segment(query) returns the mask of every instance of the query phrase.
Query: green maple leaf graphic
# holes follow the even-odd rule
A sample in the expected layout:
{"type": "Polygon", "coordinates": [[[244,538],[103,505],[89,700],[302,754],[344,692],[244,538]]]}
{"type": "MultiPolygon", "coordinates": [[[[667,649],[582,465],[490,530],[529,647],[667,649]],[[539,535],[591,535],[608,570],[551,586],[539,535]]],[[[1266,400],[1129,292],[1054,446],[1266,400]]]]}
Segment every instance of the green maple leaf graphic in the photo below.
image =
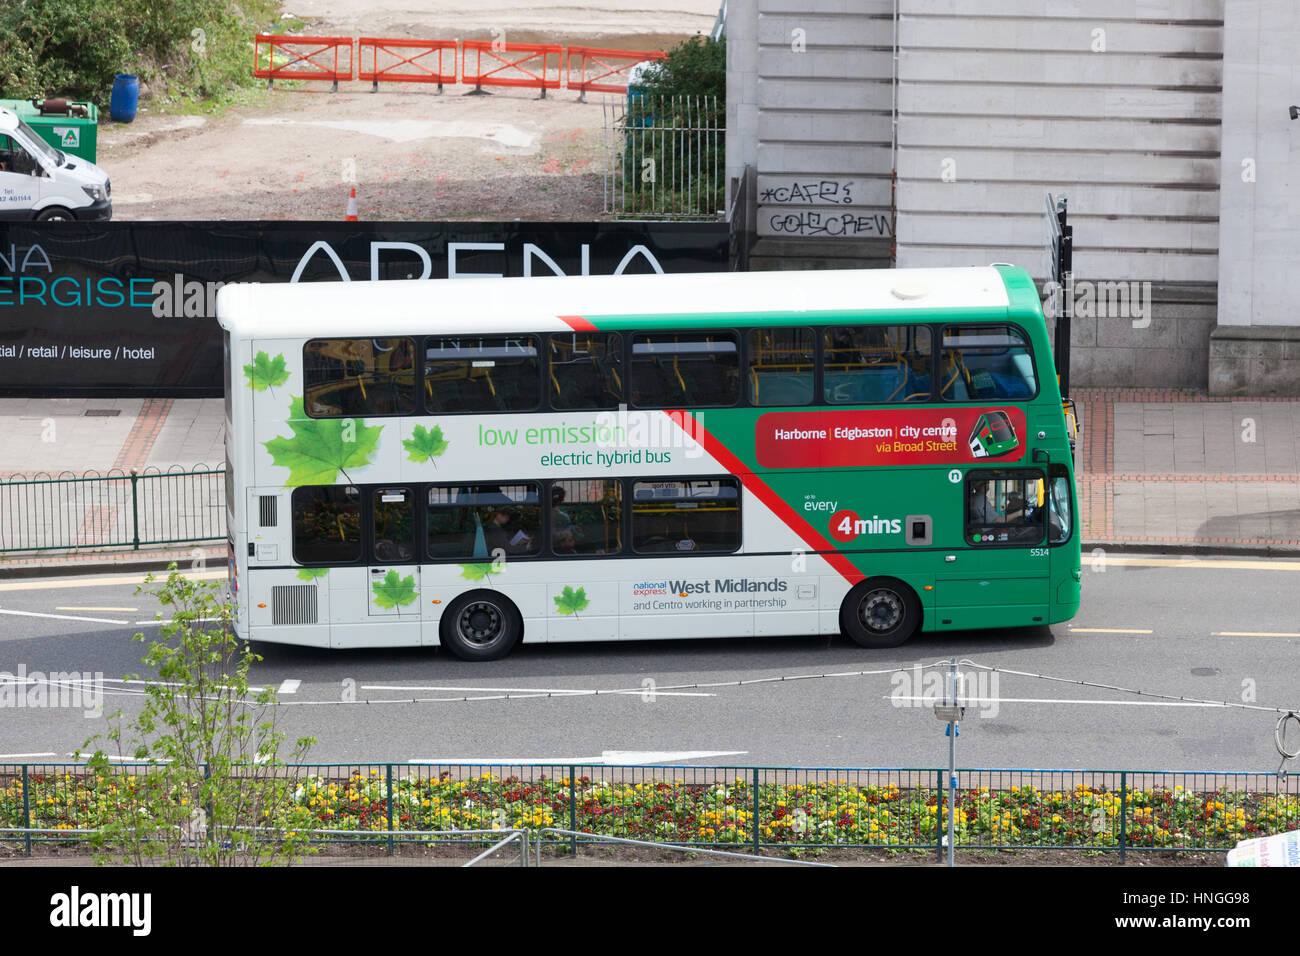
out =
{"type": "Polygon", "coordinates": [[[263,391],[268,388],[284,384],[289,378],[284,355],[278,353],[273,361],[265,351],[258,351],[254,363],[243,367],[249,386],[254,390],[263,391]]]}
{"type": "Polygon", "coordinates": [[[461,564],[462,572],[461,577],[473,581],[479,581],[490,578],[493,573],[500,573],[505,567],[497,567],[491,562],[479,563],[461,564]]]}
{"type": "Polygon", "coordinates": [[[375,582],[372,586],[376,606],[383,608],[390,608],[407,605],[416,601],[417,597],[414,585],[414,576],[410,575],[400,579],[397,570],[389,570],[383,581],[375,582]]]}
{"type": "Polygon", "coordinates": [[[409,453],[408,457],[410,461],[420,462],[429,461],[442,455],[450,444],[444,437],[440,426],[435,426],[431,431],[420,425],[415,425],[412,439],[403,440],[402,443],[409,453]]]}
{"type": "Polygon", "coordinates": [[[574,614],[587,608],[590,602],[585,593],[585,588],[580,588],[575,591],[571,586],[565,586],[561,594],[552,598],[557,606],[558,613],[566,615],[574,614]]]}
{"type": "Polygon", "coordinates": [[[291,469],[285,486],[335,483],[339,471],[371,465],[370,456],[376,451],[382,426],[367,427],[362,419],[306,419],[302,398],[292,396],[289,426],[295,434],[293,438],[277,437],[263,443],[276,465],[291,469]],[[344,440],[350,430],[353,441],[344,440]]]}
{"type": "Polygon", "coordinates": [[[298,571],[296,578],[307,581],[312,581],[326,576],[329,572],[329,568],[303,568],[298,571]]]}

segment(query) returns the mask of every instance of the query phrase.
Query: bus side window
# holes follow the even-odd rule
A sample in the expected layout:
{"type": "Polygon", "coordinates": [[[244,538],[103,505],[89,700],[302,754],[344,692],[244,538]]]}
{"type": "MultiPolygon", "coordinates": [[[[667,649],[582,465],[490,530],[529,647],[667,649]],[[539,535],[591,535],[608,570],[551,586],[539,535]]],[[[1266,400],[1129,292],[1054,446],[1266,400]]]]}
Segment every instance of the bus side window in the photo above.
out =
{"type": "Polygon", "coordinates": [[[684,408],[735,405],[739,398],[739,352],[735,336],[727,332],[639,333],[634,336],[631,369],[632,404],[639,407],[654,408],[684,408]]]}
{"type": "Polygon", "coordinates": [[[823,334],[823,389],[825,402],[836,404],[892,404],[929,400],[931,392],[930,328],[918,325],[871,326],[829,327],[823,334]]]}
{"type": "Polygon", "coordinates": [[[616,408],[622,400],[623,362],[622,338],[615,333],[562,333],[549,336],[549,367],[546,385],[551,407],[558,409],[583,409],[616,408]]]}
{"type": "Polygon", "coordinates": [[[747,389],[750,404],[758,406],[796,406],[812,404],[814,393],[814,337],[811,329],[795,328],[766,328],[753,330],[749,333],[748,354],[747,389]]]}
{"type": "Polygon", "coordinates": [[[550,490],[552,550],[556,555],[585,555],[616,554],[622,550],[622,487],[620,481],[608,479],[577,479],[552,482],[550,490]]]}
{"type": "Polygon", "coordinates": [[[301,564],[348,564],[356,562],[361,557],[360,496],[356,487],[332,486],[301,486],[294,489],[291,499],[294,559],[301,564]]]}
{"type": "Polygon", "coordinates": [[[304,411],[311,418],[330,418],[372,415],[406,415],[415,413],[415,397],[414,343],[412,339],[395,337],[368,339],[313,339],[304,346],[304,411]]]}
{"type": "Polygon", "coordinates": [[[634,482],[631,512],[633,550],[639,553],[676,553],[691,552],[726,553],[738,551],[741,545],[740,483],[734,478],[684,479],[634,482]]]}
{"type": "Polygon", "coordinates": [[[1037,393],[1037,385],[1031,352],[1023,334],[1012,325],[964,325],[944,327],[941,367],[941,396],[948,400],[1028,399],[1037,393]]]}
{"type": "Polygon", "coordinates": [[[1042,475],[1028,470],[1012,471],[979,470],[967,473],[964,519],[966,542],[979,545],[1028,546],[1041,543],[1044,535],[1045,491],[1042,475]]]}

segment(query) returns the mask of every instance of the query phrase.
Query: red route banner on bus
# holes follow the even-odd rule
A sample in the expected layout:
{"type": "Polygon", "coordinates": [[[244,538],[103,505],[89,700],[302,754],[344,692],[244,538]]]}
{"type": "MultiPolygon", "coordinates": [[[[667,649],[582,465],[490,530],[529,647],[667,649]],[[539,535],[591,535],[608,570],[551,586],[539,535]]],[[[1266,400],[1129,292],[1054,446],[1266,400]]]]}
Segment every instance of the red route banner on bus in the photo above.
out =
{"type": "Polygon", "coordinates": [[[967,464],[979,461],[1014,462],[1025,455],[1027,431],[1025,414],[1020,408],[956,407],[949,408],[905,409],[829,410],[765,413],[756,424],[756,457],[761,467],[774,469],[939,464],[967,464]]]}

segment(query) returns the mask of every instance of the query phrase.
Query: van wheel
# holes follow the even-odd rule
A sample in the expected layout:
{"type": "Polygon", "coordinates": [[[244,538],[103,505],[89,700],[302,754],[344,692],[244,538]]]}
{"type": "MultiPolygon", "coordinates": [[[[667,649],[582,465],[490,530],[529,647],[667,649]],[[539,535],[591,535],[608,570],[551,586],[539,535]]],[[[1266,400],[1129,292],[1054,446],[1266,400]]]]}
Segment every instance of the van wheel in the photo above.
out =
{"type": "Polygon", "coordinates": [[[842,603],[840,615],[841,631],[856,643],[866,648],[887,648],[899,646],[911,638],[921,625],[921,604],[912,589],[899,580],[888,577],[874,577],[861,582],[851,590],[842,603]]]}
{"type": "Polygon", "coordinates": [[[443,613],[440,624],[440,643],[454,655],[464,660],[475,661],[495,660],[505,657],[521,639],[523,630],[521,615],[513,602],[496,592],[485,590],[467,592],[453,601],[443,613]]]}
{"type": "Polygon", "coordinates": [[[39,212],[35,217],[35,221],[74,221],[75,218],[70,211],[61,207],[47,207],[39,212]]]}

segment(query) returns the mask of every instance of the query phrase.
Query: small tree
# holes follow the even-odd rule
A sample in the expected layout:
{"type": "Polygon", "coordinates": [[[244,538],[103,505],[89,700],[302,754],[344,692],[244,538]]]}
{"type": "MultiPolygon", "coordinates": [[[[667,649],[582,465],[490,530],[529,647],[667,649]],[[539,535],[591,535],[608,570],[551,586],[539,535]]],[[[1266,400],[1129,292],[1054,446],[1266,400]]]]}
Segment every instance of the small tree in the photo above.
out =
{"type": "MultiPolygon", "coordinates": [[[[172,563],[166,580],[151,592],[171,614],[142,660],[154,677],[146,683],[141,713],[124,723],[121,708],[108,716],[110,731],[87,740],[86,749],[99,739],[113,743],[119,759],[141,762],[139,767],[113,767],[101,747],[88,760],[96,787],[112,796],[100,803],[111,808],[93,841],[100,863],[112,857],[127,863],[181,865],[244,865],[292,862],[309,849],[308,837],[315,824],[312,814],[294,801],[298,783],[278,754],[286,736],[276,728],[275,695],[270,687],[251,693],[248,678],[250,665],[262,659],[232,633],[232,609],[216,583],[188,579],[172,563]]],[[[315,739],[298,739],[289,759],[300,763],[315,739]]],[[[145,643],[145,634],[137,633],[133,639],[145,643]]]]}
{"type": "Polygon", "coordinates": [[[625,185],[637,196],[637,213],[711,218],[722,206],[725,195],[726,66],[725,43],[698,35],[674,47],[663,60],[654,61],[642,68],[640,77],[630,86],[623,171],[625,185]]]}

